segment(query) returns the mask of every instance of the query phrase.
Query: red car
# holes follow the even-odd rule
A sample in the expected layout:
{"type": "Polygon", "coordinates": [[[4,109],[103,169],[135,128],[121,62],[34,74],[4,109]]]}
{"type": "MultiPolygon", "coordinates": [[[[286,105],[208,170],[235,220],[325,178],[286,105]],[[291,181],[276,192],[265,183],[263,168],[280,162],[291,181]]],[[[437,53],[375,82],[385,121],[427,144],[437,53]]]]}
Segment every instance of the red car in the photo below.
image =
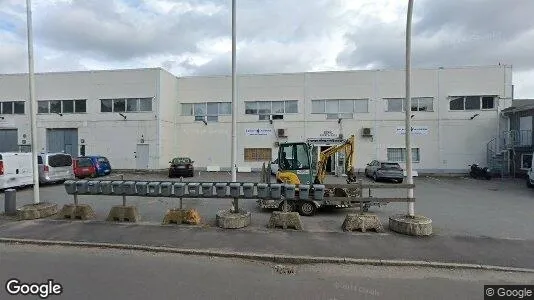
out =
{"type": "Polygon", "coordinates": [[[77,158],[73,160],[73,168],[74,174],[76,178],[95,177],[96,177],[96,169],[91,159],[89,158],[77,158]]]}

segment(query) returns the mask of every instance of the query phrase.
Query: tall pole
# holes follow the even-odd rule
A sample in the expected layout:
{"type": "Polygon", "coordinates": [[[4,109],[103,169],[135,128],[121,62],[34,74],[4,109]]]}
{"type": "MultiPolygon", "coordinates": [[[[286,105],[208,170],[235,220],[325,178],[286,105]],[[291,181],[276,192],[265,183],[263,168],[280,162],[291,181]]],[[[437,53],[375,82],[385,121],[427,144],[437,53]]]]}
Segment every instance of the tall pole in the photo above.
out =
{"type": "Polygon", "coordinates": [[[231,131],[232,137],[231,156],[232,182],[237,182],[237,163],[236,165],[237,155],[237,115],[238,112],[237,107],[237,97],[236,62],[236,0],[232,0],[232,133],[231,131]]]}
{"type": "Polygon", "coordinates": [[[34,203],[36,204],[40,203],[38,164],[37,157],[37,128],[36,121],[37,105],[35,97],[34,67],[33,52],[33,40],[32,23],[31,0],[26,0],[27,16],[27,28],[28,50],[28,58],[29,72],[28,76],[29,80],[30,114],[31,132],[32,167],[33,173],[33,193],[34,203]]]}
{"type": "MultiPolygon", "coordinates": [[[[405,76],[406,88],[405,122],[406,165],[407,173],[407,184],[413,184],[412,163],[411,133],[411,32],[412,22],[413,0],[409,0],[407,16],[406,37],[406,72],[405,76]]],[[[408,202],[408,216],[413,217],[415,213],[414,210],[414,202],[408,202]]],[[[412,200],[414,196],[414,192],[413,188],[408,188],[407,197],[412,200]]]]}

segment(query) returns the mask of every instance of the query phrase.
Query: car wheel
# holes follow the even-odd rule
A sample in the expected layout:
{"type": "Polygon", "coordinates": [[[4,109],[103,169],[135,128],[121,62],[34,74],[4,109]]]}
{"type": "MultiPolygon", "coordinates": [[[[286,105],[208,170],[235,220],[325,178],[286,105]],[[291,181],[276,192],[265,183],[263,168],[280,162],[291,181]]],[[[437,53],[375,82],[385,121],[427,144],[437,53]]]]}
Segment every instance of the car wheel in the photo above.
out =
{"type": "Polygon", "coordinates": [[[399,179],[395,181],[398,183],[402,183],[403,181],[403,179],[399,179]]]}
{"type": "Polygon", "coordinates": [[[317,209],[314,203],[310,201],[304,201],[300,204],[299,209],[299,211],[301,215],[306,216],[313,216],[316,212],[317,209]]]}
{"type": "Polygon", "coordinates": [[[285,201],[282,201],[280,204],[278,210],[284,212],[282,211],[292,212],[294,208],[291,202],[288,201],[286,205],[285,201]]]}
{"type": "Polygon", "coordinates": [[[375,173],[374,172],[372,179],[373,177],[373,181],[377,182],[378,180],[377,174],[375,173]]]}
{"type": "Polygon", "coordinates": [[[527,178],[526,184],[528,188],[533,188],[534,186],[534,184],[533,186],[530,182],[530,180],[531,179],[527,178]]]}

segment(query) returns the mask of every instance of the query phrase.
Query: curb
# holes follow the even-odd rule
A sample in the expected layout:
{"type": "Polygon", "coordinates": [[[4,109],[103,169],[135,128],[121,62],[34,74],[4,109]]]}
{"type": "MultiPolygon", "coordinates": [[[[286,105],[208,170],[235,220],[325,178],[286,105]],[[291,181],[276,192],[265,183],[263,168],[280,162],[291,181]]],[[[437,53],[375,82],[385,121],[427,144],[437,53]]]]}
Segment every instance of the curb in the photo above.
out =
{"type": "Polygon", "coordinates": [[[270,254],[263,254],[239,252],[232,252],[213,250],[184,249],[158,246],[152,246],[125,244],[99,243],[83,242],[61,241],[26,239],[6,238],[0,238],[0,243],[7,244],[25,244],[34,245],[57,246],[79,247],[111,249],[132,250],[164,253],[168,253],[227,258],[236,258],[276,263],[299,264],[345,264],[362,265],[385,266],[402,266],[425,267],[453,269],[468,269],[509,272],[534,273],[534,269],[475,264],[422,261],[399,260],[387,259],[363,259],[332,257],[323,257],[301,256],[270,254]]]}

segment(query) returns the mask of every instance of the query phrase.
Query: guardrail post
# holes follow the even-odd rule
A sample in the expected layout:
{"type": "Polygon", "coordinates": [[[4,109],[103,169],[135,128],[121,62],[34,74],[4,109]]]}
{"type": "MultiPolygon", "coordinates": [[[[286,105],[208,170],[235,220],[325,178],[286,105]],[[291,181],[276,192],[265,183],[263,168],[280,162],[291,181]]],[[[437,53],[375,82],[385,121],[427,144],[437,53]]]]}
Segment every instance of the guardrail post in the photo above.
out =
{"type": "MultiPolygon", "coordinates": [[[[127,195],[123,194],[122,198],[123,202],[122,200],[123,204],[121,205],[126,206],[126,196],[127,195]]],[[[125,175],[121,174],[121,180],[124,181],[124,176],[125,175]]]]}
{"type": "MultiPolygon", "coordinates": [[[[180,202],[179,206],[180,210],[183,209],[183,197],[180,197],[179,200],[180,202]]],[[[183,177],[184,176],[180,177],[180,182],[183,182],[183,177]]]]}

